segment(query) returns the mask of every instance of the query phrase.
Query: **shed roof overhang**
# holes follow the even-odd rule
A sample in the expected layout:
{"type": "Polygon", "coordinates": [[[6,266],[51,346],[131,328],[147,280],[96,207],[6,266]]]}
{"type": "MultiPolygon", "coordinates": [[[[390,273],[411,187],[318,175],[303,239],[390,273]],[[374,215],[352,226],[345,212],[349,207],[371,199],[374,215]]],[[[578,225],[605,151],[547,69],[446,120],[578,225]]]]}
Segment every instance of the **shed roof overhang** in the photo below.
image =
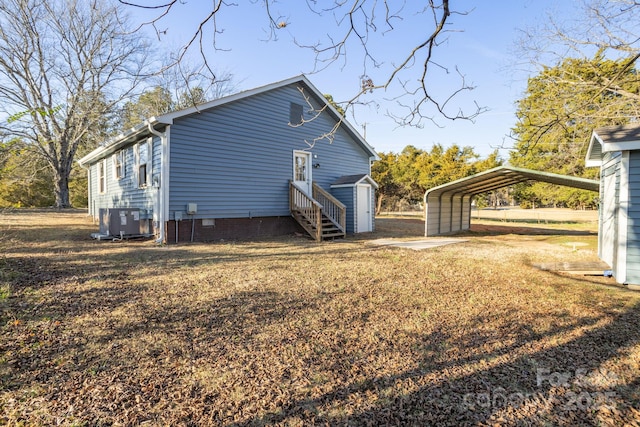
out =
{"type": "Polygon", "coordinates": [[[598,192],[599,188],[599,181],[595,180],[507,166],[501,166],[427,190],[424,197],[425,205],[425,236],[456,232],[470,228],[470,203],[462,203],[469,200],[475,195],[520,183],[530,181],[538,181],[598,192]]]}
{"type": "Polygon", "coordinates": [[[592,134],[586,157],[585,163],[587,167],[597,167],[601,165],[604,153],[611,152],[633,150],[640,150],[640,126],[637,124],[626,124],[628,125],[611,126],[595,129],[592,134]]]}
{"type": "Polygon", "coordinates": [[[358,174],[354,175],[343,176],[339,178],[331,184],[331,188],[349,187],[353,187],[362,184],[368,184],[372,186],[376,189],[380,186],[367,174],[358,174]]]}

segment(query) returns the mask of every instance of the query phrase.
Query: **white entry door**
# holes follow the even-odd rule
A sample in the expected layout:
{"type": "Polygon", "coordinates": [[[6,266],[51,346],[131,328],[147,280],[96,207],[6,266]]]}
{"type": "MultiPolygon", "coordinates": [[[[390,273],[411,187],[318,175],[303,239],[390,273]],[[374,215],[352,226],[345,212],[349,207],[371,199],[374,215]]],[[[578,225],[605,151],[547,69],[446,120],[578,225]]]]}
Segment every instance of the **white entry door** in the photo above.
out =
{"type": "Polygon", "coordinates": [[[293,156],[293,182],[302,189],[308,196],[312,196],[312,192],[311,153],[303,151],[294,151],[293,156]]]}
{"type": "Polygon", "coordinates": [[[357,213],[356,217],[357,221],[356,233],[367,232],[372,232],[371,205],[371,192],[372,190],[370,185],[360,184],[357,187],[357,213]]]}

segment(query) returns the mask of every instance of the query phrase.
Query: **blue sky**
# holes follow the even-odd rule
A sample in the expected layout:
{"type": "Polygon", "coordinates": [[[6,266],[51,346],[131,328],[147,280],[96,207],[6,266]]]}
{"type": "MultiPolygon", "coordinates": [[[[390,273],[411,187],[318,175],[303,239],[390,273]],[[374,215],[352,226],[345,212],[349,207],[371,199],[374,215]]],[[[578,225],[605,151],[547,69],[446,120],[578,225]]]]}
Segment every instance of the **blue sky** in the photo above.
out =
{"type": "MultiPolygon", "coordinates": [[[[455,73],[456,66],[475,89],[458,98],[452,106],[471,111],[474,102],[488,110],[472,122],[435,117],[437,124],[427,121],[422,128],[400,127],[384,113],[394,105],[383,100],[392,94],[376,92],[372,95],[380,105],[376,108],[369,106],[356,108],[356,118],[347,117],[363,133],[365,123],[367,141],[379,152],[400,151],[408,144],[428,150],[435,144],[469,146],[484,157],[498,147],[503,158],[508,158],[508,148],[513,142],[507,137],[515,122],[515,103],[524,93],[527,78],[532,71],[523,69],[515,49],[519,31],[544,22],[550,12],[558,18],[569,17],[578,2],[566,0],[560,6],[553,0],[528,0],[486,1],[452,0],[452,9],[459,11],[468,11],[466,15],[451,15],[447,40],[435,50],[435,60],[451,72],[433,72],[432,79],[434,93],[443,96],[458,88],[459,81],[455,73]]],[[[288,25],[277,33],[277,40],[270,40],[265,12],[260,2],[245,2],[239,6],[226,8],[218,15],[218,26],[225,31],[217,35],[218,51],[207,47],[206,56],[213,68],[231,73],[239,89],[249,89],[305,73],[322,93],[329,93],[338,101],[349,99],[358,90],[362,68],[362,60],[355,46],[351,47],[346,62],[335,63],[326,69],[314,73],[314,54],[308,50],[296,46],[293,39],[310,44],[319,40],[336,25],[329,17],[321,18],[309,13],[305,1],[284,1],[275,4],[272,12],[288,25]]],[[[370,45],[378,59],[385,62],[380,69],[367,69],[374,81],[413,44],[420,41],[426,32],[422,27],[425,16],[414,14],[411,8],[420,3],[408,1],[402,21],[396,21],[399,31],[392,33],[375,32],[370,45]]],[[[210,8],[211,1],[190,0],[182,4],[178,4],[168,17],[158,24],[158,29],[167,31],[157,43],[160,49],[175,50],[191,37],[197,24],[210,8]]],[[[135,22],[150,18],[153,13],[130,9],[135,22]]],[[[191,62],[199,61],[197,50],[193,49],[191,62]]],[[[208,46],[212,43],[210,32],[203,42],[208,46]]]]}

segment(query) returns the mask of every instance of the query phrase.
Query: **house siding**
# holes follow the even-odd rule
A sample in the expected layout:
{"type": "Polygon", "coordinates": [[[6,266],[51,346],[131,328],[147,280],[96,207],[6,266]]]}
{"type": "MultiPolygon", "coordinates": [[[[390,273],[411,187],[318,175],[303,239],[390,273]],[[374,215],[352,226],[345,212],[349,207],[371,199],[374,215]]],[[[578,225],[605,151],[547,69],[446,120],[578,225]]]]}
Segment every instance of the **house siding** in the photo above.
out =
{"type": "Polygon", "coordinates": [[[90,203],[90,214],[97,219],[101,209],[114,208],[140,208],[141,219],[149,219],[153,217],[155,194],[157,190],[152,184],[154,179],[160,179],[160,142],[158,138],[153,138],[150,169],[151,167],[151,182],[144,188],[139,188],[137,181],[135,151],[134,144],[122,148],[125,154],[123,163],[124,177],[116,180],[112,154],[104,158],[106,165],[106,188],[102,194],[99,190],[99,165],[103,160],[98,161],[90,165],[89,171],[90,187],[89,191],[92,196],[90,203]]]}
{"type": "Polygon", "coordinates": [[[325,112],[314,118],[296,84],[292,84],[250,97],[227,103],[205,111],[176,119],[171,127],[170,157],[171,161],[169,219],[173,219],[176,211],[184,213],[187,203],[198,203],[196,218],[246,218],[290,215],[288,203],[288,184],[292,177],[293,150],[305,150],[312,153],[312,163],[320,166],[312,169],[313,181],[328,191],[331,182],[344,175],[370,172],[370,161],[368,156],[343,129],[338,129],[332,143],[323,140],[312,143],[314,138],[331,130],[336,121],[325,112]],[[304,119],[309,121],[298,127],[289,126],[290,103],[304,104],[304,119]]]}
{"type": "Polygon", "coordinates": [[[293,177],[293,152],[303,150],[311,154],[310,170],[315,184],[330,192],[331,183],[344,176],[370,173],[370,163],[375,154],[348,123],[337,127],[335,113],[318,92],[305,78],[277,83],[206,104],[198,111],[194,108],[159,116],[121,135],[81,159],[81,164],[89,169],[90,213],[97,218],[102,208],[139,208],[142,219],[149,218],[163,240],[209,240],[257,237],[295,232],[302,230],[292,217],[289,206],[289,183],[293,177]],[[140,188],[136,171],[138,157],[137,144],[148,140],[153,141],[145,188],[140,188]],[[111,151],[125,152],[125,177],[115,180],[111,151]],[[106,155],[106,189],[100,194],[99,165],[106,155]],[[187,214],[188,204],[196,204],[195,214],[187,214]],[[154,136],[158,132],[165,132],[162,137],[154,136]],[[298,125],[289,123],[295,118],[298,125]]]}

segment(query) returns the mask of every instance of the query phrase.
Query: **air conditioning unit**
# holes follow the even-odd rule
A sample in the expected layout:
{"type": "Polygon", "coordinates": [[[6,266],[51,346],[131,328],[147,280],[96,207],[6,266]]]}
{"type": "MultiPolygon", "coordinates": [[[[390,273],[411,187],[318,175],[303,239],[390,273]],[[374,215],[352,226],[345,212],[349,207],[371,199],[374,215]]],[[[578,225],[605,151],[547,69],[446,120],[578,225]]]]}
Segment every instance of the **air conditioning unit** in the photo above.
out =
{"type": "Polygon", "coordinates": [[[116,237],[136,235],[140,235],[141,233],[140,211],[136,208],[110,208],[108,209],[100,209],[99,213],[100,219],[100,234],[106,236],[112,236],[116,237]]]}

